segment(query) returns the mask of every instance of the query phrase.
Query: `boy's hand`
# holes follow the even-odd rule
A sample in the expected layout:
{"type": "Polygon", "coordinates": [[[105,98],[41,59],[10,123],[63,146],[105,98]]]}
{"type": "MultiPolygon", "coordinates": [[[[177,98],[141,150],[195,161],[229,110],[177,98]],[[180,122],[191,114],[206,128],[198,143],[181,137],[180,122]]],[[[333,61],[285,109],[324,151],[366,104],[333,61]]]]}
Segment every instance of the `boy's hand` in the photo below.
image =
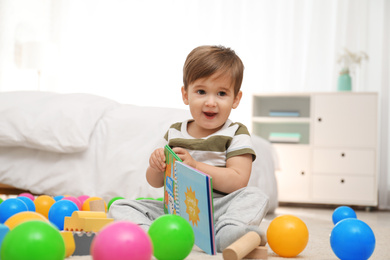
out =
{"type": "Polygon", "coordinates": [[[150,156],[149,163],[150,167],[161,172],[164,172],[166,167],[165,159],[164,148],[159,148],[155,150],[154,151],[150,156]]]}
{"type": "Polygon", "coordinates": [[[196,165],[197,161],[193,159],[193,158],[186,149],[178,147],[176,147],[172,149],[178,156],[183,162],[184,163],[194,168],[196,168],[196,165]]]}

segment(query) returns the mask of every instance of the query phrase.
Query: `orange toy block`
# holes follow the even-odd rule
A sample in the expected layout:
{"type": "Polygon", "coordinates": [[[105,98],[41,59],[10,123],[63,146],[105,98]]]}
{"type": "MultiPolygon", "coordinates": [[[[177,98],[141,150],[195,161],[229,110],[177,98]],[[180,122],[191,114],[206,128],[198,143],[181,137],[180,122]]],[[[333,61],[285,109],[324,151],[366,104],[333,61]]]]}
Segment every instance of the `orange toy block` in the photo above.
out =
{"type": "Polygon", "coordinates": [[[74,252],[76,247],[75,245],[74,236],[73,238],[73,233],[68,231],[62,231],[60,232],[64,240],[65,246],[65,253],[66,253],[65,257],[69,257],[69,256],[73,255],[74,252]]]}
{"type": "Polygon", "coordinates": [[[114,220],[111,218],[107,218],[106,212],[96,211],[74,211],[71,217],[65,217],[64,222],[64,231],[76,231],[93,232],[97,232],[101,230],[104,226],[112,222],[114,220]]]}

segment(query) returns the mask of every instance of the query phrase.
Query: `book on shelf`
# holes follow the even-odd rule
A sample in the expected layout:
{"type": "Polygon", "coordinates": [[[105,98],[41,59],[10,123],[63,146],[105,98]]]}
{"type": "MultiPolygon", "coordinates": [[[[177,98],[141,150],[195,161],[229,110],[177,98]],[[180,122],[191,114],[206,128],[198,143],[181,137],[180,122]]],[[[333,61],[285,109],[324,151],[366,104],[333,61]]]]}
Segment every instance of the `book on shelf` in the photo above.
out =
{"type": "Polygon", "coordinates": [[[187,220],[193,228],[195,239],[195,244],[204,251],[211,255],[216,255],[216,250],[214,230],[213,198],[212,177],[185,164],[181,160],[167,144],[164,149],[166,160],[166,166],[164,182],[164,212],[167,214],[174,214],[179,215],[187,220]]]}
{"type": "Polygon", "coordinates": [[[301,136],[299,133],[277,133],[273,132],[269,134],[269,141],[273,143],[299,143],[301,136]]]}
{"type": "Polygon", "coordinates": [[[300,115],[299,111],[286,111],[272,110],[269,112],[269,116],[272,117],[299,117],[300,115]]]}

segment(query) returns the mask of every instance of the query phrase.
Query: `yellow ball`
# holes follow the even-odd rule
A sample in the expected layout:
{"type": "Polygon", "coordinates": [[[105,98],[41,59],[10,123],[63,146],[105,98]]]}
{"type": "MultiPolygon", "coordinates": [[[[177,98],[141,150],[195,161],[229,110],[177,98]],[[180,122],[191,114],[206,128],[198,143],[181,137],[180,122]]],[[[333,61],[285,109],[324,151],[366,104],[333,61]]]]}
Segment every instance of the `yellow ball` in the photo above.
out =
{"type": "Polygon", "coordinates": [[[295,216],[289,215],[283,215],[275,218],[270,224],[267,230],[267,237],[268,243],[271,249],[277,254],[282,257],[294,257],[301,253],[305,248],[308,242],[309,238],[309,233],[306,224],[302,220],[295,216]]]}

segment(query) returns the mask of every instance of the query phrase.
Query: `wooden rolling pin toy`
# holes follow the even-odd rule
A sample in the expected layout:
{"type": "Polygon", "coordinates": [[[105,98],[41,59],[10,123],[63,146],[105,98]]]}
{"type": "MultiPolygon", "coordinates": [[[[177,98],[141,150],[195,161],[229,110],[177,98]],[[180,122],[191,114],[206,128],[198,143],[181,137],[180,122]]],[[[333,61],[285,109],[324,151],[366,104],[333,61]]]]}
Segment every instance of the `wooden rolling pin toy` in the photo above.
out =
{"type": "Polygon", "coordinates": [[[267,257],[267,249],[264,247],[260,247],[261,239],[259,235],[255,231],[251,231],[246,234],[237,240],[223,251],[223,260],[239,260],[247,256],[253,258],[254,255],[259,256],[264,256],[261,258],[266,259],[267,257]]]}

